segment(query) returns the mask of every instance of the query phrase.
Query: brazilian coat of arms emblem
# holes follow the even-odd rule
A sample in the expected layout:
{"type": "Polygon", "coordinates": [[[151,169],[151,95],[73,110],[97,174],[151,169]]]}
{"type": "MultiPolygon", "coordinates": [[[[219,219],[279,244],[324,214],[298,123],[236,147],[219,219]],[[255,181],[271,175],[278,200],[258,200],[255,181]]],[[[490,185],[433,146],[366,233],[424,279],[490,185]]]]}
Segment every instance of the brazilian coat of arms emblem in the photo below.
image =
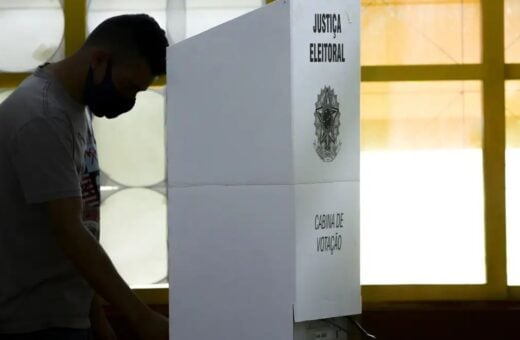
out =
{"type": "Polygon", "coordinates": [[[319,157],[325,162],[332,162],[337,155],[341,146],[341,142],[339,138],[340,116],[339,104],[336,95],[330,86],[325,86],[321,91],[316,102],[314,114],[315,118],[314,127],[315,125],[315,136],[314,147],[319,157]]]}

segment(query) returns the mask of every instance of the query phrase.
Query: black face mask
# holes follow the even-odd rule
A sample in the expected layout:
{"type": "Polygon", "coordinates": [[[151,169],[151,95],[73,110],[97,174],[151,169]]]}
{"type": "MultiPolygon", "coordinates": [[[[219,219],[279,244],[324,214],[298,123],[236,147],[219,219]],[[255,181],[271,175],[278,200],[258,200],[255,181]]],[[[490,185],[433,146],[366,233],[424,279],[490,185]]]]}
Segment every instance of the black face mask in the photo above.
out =
{"type": "Polygon", "coordinates": [[[89,67],[84,93],[85,103],[93,114],[98,117],[104,117],[111,119],[131,110],[135,104],[135,97],[129,98],[122,95],[118,92],[112,80],[112,67],[110,61],[107,66],[104,78],[100,84],[94,84],[93,71],[91,67],[89,67]]]}

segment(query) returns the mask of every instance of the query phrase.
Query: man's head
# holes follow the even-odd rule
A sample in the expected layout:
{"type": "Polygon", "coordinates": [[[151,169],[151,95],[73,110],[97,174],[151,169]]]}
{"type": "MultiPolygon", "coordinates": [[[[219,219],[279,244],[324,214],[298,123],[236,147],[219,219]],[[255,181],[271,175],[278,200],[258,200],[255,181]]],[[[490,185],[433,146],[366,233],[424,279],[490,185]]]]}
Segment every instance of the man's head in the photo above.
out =
{"type": "Polygon", "coordinates": [[[130,110],[134,105],[137,92],[146,90],[157,76],[166,74],[166,48],[168,44],[165,33],[153,18],[145,14],[136,15],[123,15],[110,18],[101,23],[88,37],[82,49],[89,57],[89,68],[85,85],[84,102],[96,116],[114,118],[121,114],[130,110]]]}

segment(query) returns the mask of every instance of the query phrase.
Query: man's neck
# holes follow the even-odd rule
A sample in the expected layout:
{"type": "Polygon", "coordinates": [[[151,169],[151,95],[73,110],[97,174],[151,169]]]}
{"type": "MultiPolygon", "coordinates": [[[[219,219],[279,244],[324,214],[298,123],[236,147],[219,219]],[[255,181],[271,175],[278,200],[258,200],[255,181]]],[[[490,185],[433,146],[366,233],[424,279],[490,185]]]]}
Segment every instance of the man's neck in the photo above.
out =
{"type": "Polygon", "coordinates": [[[58,62],[50,64],[45,67],[47,71],[55,77],[61,84],[67,93],[77,102],[82,105],[84,105],[84,91],[85,81],[87,74],[87,70],[85,70],[84,63],[81,62],[81,57],[77,54],[58,62]]]}

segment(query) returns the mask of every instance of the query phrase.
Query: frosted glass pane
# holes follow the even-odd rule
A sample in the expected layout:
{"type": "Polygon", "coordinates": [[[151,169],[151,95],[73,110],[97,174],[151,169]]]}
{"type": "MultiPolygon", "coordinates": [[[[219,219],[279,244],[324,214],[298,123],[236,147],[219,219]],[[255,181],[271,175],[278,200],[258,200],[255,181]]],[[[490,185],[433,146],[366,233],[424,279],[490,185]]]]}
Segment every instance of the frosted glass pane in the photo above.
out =
{"type": "Polygon", "coordinates": [[[507,255],[507,272],[509,285],[520,285],[520,199],[520,81],[508,81],[506,84],[506,185],[506,191],[507,255]]]}
{"type": "Polygon", "coordinates": [[[361,136],[361,145],[363,149],[423,149],[481,147],[481,83],[477,81],[445,81],[443,82],[380,82],[362,83],[361,88],[362,93],[361,100],[362,115],[361,136]]]}
{"type": "Polygon", "coordinates": [[[237,8],[244,7],[259,7],[263,5],[264,1],[262,0],[186,0],[186,7],[189,8],[196,8],[196,7],[200,8],[204,7],[206,8],[210,7],[217,8],[228,8],[233,7],[237,8]]]}
{"type": "Polygon", "coordinates": [[[102,118],[95,118],[93,122],[98,148],[99,161],[102,171],[115,182],[128,186],[149,186],[162,182],[165,178],[165,103],[163,95],[153,90],[149,90],[138,94],[135,107],[131,111],[111,120],[102,118]]]}
{"type": "Polygon", "coordinates": [[[253,7],[242,7],[232,8],[234,7],[220,8],[216,7],[212,8],[187,8],[186,13],[186,33],[187,37],[193,36],[209,29],[247,13],[255,9],[260,6],[253,7]]]}
{"type": "Polygon", "coordinates": [[[480,144],[481,136],[481,95],[479,82],[411,82],[407,83],[366,83],[362,85],[361,109],[362,113],[361,194],[361,284],[485,284],[485,249],[482,159],[480,144]]]}
{"type": "Polygon", "coordinates": [[[95,11],[104,10],[137,10],[141,9],[146,10],[166,10],[167,0],[89,0],[89,10],[95,11]]]}
{"type": "Polygon", "coordinates": [[[163,29],[166,29],[166,10],[167,0],[91,0],[88,7],[87,28],[87,32],[89,33],[104,20],[110,17],[125,14],[134,14],[145,13],[154,18],[163,29]]]}
{"type": "Polygon", "coordinates": [[[14,91],[12,90],[0,90],[0,104],[14,91]]]}
{"type": "Polygon", "coordinates": [[[505,34],[505,59],[507,63],[516,63],[520,62],[520,19],[519,21],[520,13],[520,1],[516,0],[505,0],[504,3],[505,19],[504,17],[505,28],[504,26],[505,34]]]}
{"type": "Polygon", "coordinates": [[[167,231],[166,212],[166,197],[152,190],[140,188],[135,188],[119,191],[105,199],[101,206],[101,243],[114,263],[118,271],[127,282],[132,285],[146,285],[161,281],[167,277],[167,250],[166,235],[167,231]]]}
{"type": "Polygon", "coordinates": [[[443,1],[396,0],[362,0],[361,61],[363,65],[408,64],[447,64],[476,63],[480,62],[480,4],[478,0],[443,1]]]}
{"type": "Polygon", "coordinates": [[[37,1],[23,0],[15,1],[0,1],[0,36],[0,71],[7,72],[22,72],[31,70],[51,59],[62,44],[64,28],[64,15],[59,0],[41,0],[37,1]]]}

